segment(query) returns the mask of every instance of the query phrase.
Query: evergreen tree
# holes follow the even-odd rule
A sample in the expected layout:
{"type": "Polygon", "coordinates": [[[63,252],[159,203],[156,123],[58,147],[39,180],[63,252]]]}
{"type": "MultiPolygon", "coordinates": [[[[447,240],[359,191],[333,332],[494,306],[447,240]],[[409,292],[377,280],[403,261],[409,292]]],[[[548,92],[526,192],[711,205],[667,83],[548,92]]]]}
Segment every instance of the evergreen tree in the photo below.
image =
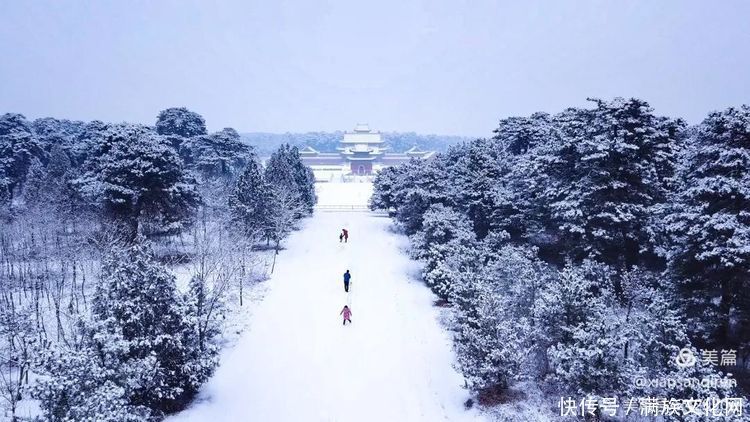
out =
{"type": "Polygon", "coordinates": [[[289,191],[295,199],[294,201],[299,207],[300,214],[297,217],[312,213],[313,208],[317,200],[314,188],[314,176],[311,170],[302,163],[297,147],[293,147],[287,144],[285,144],[272,154],[267,163],[264,174],[266,181],[277,189],[289,191]]]}
{"type": "Polygon", "coordinates": [[[63,147],[58,145],[56,145],[51,147],[49,159],[46,169],[49,176],[53,179],[59,181],[56,183],[61,183],[66,178],[70,176],[72,166],[70,158],[63,147]]]}
{"type": "Polygon", "coordinates": [[[86,123],[79,121],[71,121],[63,119],[58,119],[47,117],[34,120],[31,125],[34,134],[45,151],[51,152],[52,148],[57,147],[62,148],[66,153],[70,152],[74,149],[76,141],[84,129],[86,123]]]}
{"type": "Polygon", "coordinates": [[[46,183],[49,179],[46,171],[42,163],[38,159],[34,159],[30,165],[27,174],[23,192],[24,200],[27,206],[33,206],[40,203],[45,204],[48,197],[46,194],[46,183]]]}
{"type": "Polygon", "coordinates": [[[265,176],[269,183],[281,186],[285,186],[296,192],[294,173],[294,165],[292,161],[292,148],[289,144],[284,144],[275,151],[271,155],[266,163],[265,170],[265,176]]]}
{"type": "Polygon", "coordinates": [[[490,391],[506,388],[514,381],[523,377],[536,375],[539,370],[541,355],[544,350],[534,341],[535,325],[532,312],[533,305],[541,289],[549,279],[548,272],[536,257],[533,250],[506,246],[498,250],[480,247],[448,259],[454,271],[453,278],[454,288],[451,295],[456,317],[456,347],[459,366],[473,389],[490,391]],[[460,260],[461,264],[456,264],[456,259],[460,260]]]}
{"type": "Polygon", "coordinates": [[[150,258],[148,250],[138,243],[124,250],[116,250],[104,264],[102,281],[97,290],[92,313],[94,318],[93,337],[98,349],[103,350],[117,344],[111,359],[120,364],[154,358],[154,370],[147,379],[141,379],[142,384],[132,392],[131,403],[166,412],[177,410],[195,390],[190,384],[190,374],[186,373],[189,353],[183,340],[188,330],[180,305],[180,300],[176,290],[174,278],[150,258]]]}
{"type": "Polygon", "coordinates": [[[142,405],[133,405],[129,398],[139,380],[134,374],[149,374],[148,361],[131,359],[128,364],[127,372],[119,370],[110,358],[114,347],[107,348],[103,353],[99,352],[92,343],[87,343],[78,348],[70,349],[60,345],[39,352],[35,370],[45,376],[32,386],[30,391],[33,398],[39,400],[40,407],[45,420],[60,422],[87,421],[109,421],[138,422],[151,419],[152,413],[150,409],[142,405]]]}
{"type": "Polygon", "coordinates": [[[229,205],[233,218],[242,224],[247,233],[262,233],[266,238],[270,238],[273,234],[269,232],[270,221],[273,208],[273,199],[271,186],[265,180],[259,165],[256,161],[252,160],[247,163],[243,172],[240,176],[229,200],[229,205]]]}
{"type": "Polygon", "coordinates": [[[75,191],[71,186],[72,176],[72,170],[70,166],[70,161],[60,145],[54,145],[51,150],[46,168],[38,160],[34,160],[29,169],[23,192],[26,205],[31,208],[43,209],[47,212],[51,212],[56,217],[74,217],[75,211],[82,211],[80,201],[75,191]]]}
{"type": "Polygon", "coordinates": [[[514,117],[502,120],[493,138],[499,150],[500,177],[488,187],[492,195],[492,214],[490,218],[495,229],[501,229],[508,232],[513,240],[521,242],[528,242],[540,248],[540,253],[545,254],[548,247],[555,242],[557,228],[550,227],[550,214],[542,195],[544,188],[552,182],[545,169],[548,164],[557,161],[546,146],[554,143],[559,135],[559,130],[553,118],[544,113],[536,113],[528,117],[514,117]]]}
{"type": "Polygon", "coordinates": [[[295,147],[294,152],[294,158],[295,182],[298,187],[303,208],[306,214],[309,215],[313,213],[314,206],[317,202],[317,196],[315,192],[315,176],[312,170],[302,162],[295,147]]]}
{"type": "Polygon", "coordinates": [[[122,346],[112,358],[124,366],[131,360],[154,360],[152,371],[133,392],[129,400],[132,404],[145,406],[156,411],[171,413],[185,406],[196,392],[201,383],[209,376],[215,365],[214,355],[201,356],[200,342],[206,343],[205,330],[203,341],[199,341],[196,328],[190,325],[182,306],[182,301],[176,290],[175,279],[150,257],[151,253],[140,241],[125,250],[116,250],[104,264],[102,281],[97,290],[92,314],[95,320],[93,338],[99,350],[105,350],[113,339],[122,346]]]}
{"type": "Polygon", "coordinates": [[[102,145],[106,144],[106,136],[108,136],[108,130],[114,125],[95,120],[84,124],[80,131],[72,142],[70,148],[67,152],[71,160],[72,168],[81,168],[91,154],[92,156],[106,152],[102,149],[102,145]]]}
{"type": "Polygon", "coordinates": [[[580,267],[568,266],[542,290],[534,306],[535,325],[540,328],[539,340],[548,351],[553,377],[567,387],[575,389],[580,393],[610,394],[621,390],[628,382],[621,356],[626,338],[622,328],[622,319],[615,311],[615,300],[611,282],[613,272],[606,266],[587,260],[580,267]]]}
{"type": "Polygon", "coordinates": [[[390,167],[386,167],[376,174],[373,183],[373,193],[369,201],[369,205],[370,209],[375,210],[381,209],[385,210],[389,210],[397,205],[394,200],[395,188],[399,179],[405,173],[404,166],[394,166],[390,167]]]}
{"type": "Polygon", "coordinates": [[[500,120],[498,128],[494,130],[493,140],[497,142],[499,147],[505,155],[516,156],[525,154],[550,140],[554,135],[554,131],[552,118],[546,113],[535,113],[528,117],[512,117],[500,120]]]}
{"type": "Polygon", "coordinates": [[[238,133],[233,128],[226,128],[221,131],[208,135],[196,136],[183,143],[180,149],[186,164],[197,170],[206,177],[230,177],[237,174],[253,157],[252,148],[241,141],[238,133]]]}
{"type": "Polygon", "coordinates": [[[40,400],[46,416],[52,420],[143,420],[149,417],[157,419],[184,408],[195,395],[199,387],[211,374],[217,363],[214,339],[216,328],[212,306],[206,302],[206,286],[194,280],[185,301],[177,291],[174,277],[152,259],[150,251],[139,237],[133,245],[125,248],[116,247],[104,261],[101,282],[97,287],[90,321],[81,325],[81,343],[71,348],[61,345],[44,352],[37,369],[46,376],[34,389],[34,396],[40,400]]]}
{"type": "Polygon", "coordinates": [[[97,144],[95,153],[90,156],[85,166],[85,173],[75,181],[83,195],[102,207],[106,217],[119,224],[124,224],[128,237],[132,238],[141,230],[147,233],[168,233],[180,230],[185,224],[189,223],[199,199],[192,179],[183,171],[182,162],[172,148],[164,143],[164,139],[143,126],[120,125],[109,128],[97,144]]]}
{"type": "Polygon", "coordinates": [[[416,251],[414,256],[418,258],[423,258],[422,253],[431,247],[437,245],[457,246],[462,245],[467,246],[475,242],[475,237],[470,222],[465,215],[441,204],[433,204],[423,216],[422,229],[411,238],[413,247],[416,251]]]}
{"type": "Polygon", "coordinates": [[[667,216],[665,229],[673,241],[666,252],[670,258],[670,269],[677,281],[683,304],[701,344],[733,344],[735,340],[750,345],[750,245],[750,105],[710,114],[694,131],[684,152],[682,163],[677,179],[677,191],[670,212],[667,216]]]}
{"type": "Polygon", "coordinates": [[[432,205],[424,215],[422,229],[412,237],[413,256],[424,259],[425,265],[423,272],[423,277],[425,281],[441,298],[448,299],[451,294],[453,281],[444,274],[446,270],[444,263],[449,255],[462,251],[469,247],[475,239],[474,234],[471,229],[471,224],[465,216],[440,204],[432,205]]]}
{"type": "Polygon", "coordinates": [[[496,228],[492,218],[496,208],[495,195],[498,181],[506,170],[500,160],[501,151],[495,140],[479,139],[473,142],[460,146],[460,154],[455,154],[457,148],[452,148],[446,155],[444,162],[448,162],[445,178],[452,180],[451,186],[446,189],[450,198],[450,203],[465,212],[472,222],[474,231],[481,240],[491,229],[496,228]]]}
{"type": "Polygon", "coordinates": [[[712,114],[701,126],[684,133],[682,121],[656,116],[645,101],[617,99],[608,102],[596,100],[593,109],[570,109],[554,116],[538,113],[529,117],[503,119],[492,140],[482,139],[453,147],[427,162],[411,162],[377,175],[371,207],[392,209],[396,220],[411,238],[414,256],[425,262],[423,280],[453,306],[457,363],[473,390],[483,393],[506,388],[520,378],[546,382],[548,387],[587,394],[693,398],[732,397],[733,389],[700,385],[701,377],[722,378],[719,372],[709,367],[678,368],[673,361],[682,347],[693,348],[688,329],[702,338],[697,345],[712,348],[748,343],[747,251],[750,230],[745,230],[748,157],[748,106],[712,114]],[[690,378],[696,385],[673,388],[634,385],[633,379],[690,378]],[[670,271],[661,274],[666,258],[670,271]],[[682,299],[682,307],[676,306],[675,294],[682,299]]]}
{"type": "Polygon", "coordinates": [[[681,123],[654,115],[647,103],[636,99],[625,100],[618,98],[611,102],[596,100],[596,109],[571,109],[556,117],[562,135],[556,141],[546,146],[554,157],[554,161],[542,162],[551,182],[546,184],[542,195],[550,210],[552,227],[560,230],[561,242],[568,256],[578,260],[589,257],[617,266],[635,266],[653,251],[647,223],[653,206],[664,201],[667,193],[667,178],[672,175],[677,136],[681,123]]]}
{"type": "Polygon", "coordinates": [[[35,159],[46,163],[46,154],[33,133],[31,126],[23,115],[7,113],[0,117],[0,177],[1,189],[5,191],[9,198],[13,197],[15,193],[25,181],[28,170],[35,159]]]}
{"type": "Polygon", "coordinates": [[[411,235],[419,231],[422,227],[423,217],[431,205],[436,204],[451,205],[446,189],[444,165],[443,160],[436,159],[426,163],[413,160],[404,166],[407,177],[403,178],[395,188],[394,203],[399,204],[396,208],[396,218],[402,226],[406,234],[411,235]]]}
{"type": "Polygon", "coordinates": [[[191,111],[183,107],[177,108],[170,108],[163,110],[159,113],[155,127],[157,134],[167,136],[178,136],[182,138],[188,138],[207,134],[207,132],[204,118],[199,114],[191,111]]]}

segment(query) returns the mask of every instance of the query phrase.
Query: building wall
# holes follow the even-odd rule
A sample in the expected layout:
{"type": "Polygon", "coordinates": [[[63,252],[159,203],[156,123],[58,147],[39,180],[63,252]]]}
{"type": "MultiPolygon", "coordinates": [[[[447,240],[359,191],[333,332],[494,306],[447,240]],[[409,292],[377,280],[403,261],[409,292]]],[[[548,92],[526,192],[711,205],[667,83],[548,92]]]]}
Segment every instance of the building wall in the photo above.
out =
{"type": "Polygon", "coordinates": [[[350,168],[351,172],[356,175],[367,175],[372,174],[372,161],[352,161],[350,168]]]}

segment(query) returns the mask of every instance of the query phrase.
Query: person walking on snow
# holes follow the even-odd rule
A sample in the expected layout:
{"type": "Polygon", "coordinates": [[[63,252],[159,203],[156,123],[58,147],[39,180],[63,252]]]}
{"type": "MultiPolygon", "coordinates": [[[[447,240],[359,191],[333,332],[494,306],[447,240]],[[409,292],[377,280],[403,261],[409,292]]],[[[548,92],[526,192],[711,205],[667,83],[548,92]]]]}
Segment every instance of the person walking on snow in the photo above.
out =
{"type": "Polygon", "coordinates": [[[343,315],[343,325],[345,325],[347,321],[351,323],[352,323],[351,319],[351,315],[352,313],[348,306],[346,304],[340,313],[340,315],[343,315]]]}
{"type": "Polygon", "coordinates": [[[345,243],[349,242],[348,241],[348,230],[344,228],[343,230],[342,228],[342,234],[344,242],[345,243]]]}
{"type": "Polygon", "coordinates": [[[343,238],[344,236],[342,232],[339,236],[340,244],[343,240],[343,238]]]}
{"type": "Polygon", "coordinates": [[[349,291],[349,287],[351,276],[351,275],[348,269],[343,275],[344,284],[345,292],[347,292],[349,291]]]}

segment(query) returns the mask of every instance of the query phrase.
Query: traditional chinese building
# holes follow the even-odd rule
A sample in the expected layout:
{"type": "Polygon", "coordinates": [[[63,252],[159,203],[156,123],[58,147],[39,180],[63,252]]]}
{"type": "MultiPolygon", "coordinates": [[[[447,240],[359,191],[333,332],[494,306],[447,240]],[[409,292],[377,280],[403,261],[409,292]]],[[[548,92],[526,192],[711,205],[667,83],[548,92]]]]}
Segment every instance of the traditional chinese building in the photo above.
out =
{"type": "Polygon", "coordinates": [[[353,130],[345,132],[336,153],[325,153],[317,151],[309,146],[300,150],[300,155],[304,163],[311,167],[315,171],[341,172],[345,174],[362,175],[370,175],[385,167],[401,164],[406,162],[413,158],[420,159],[430,158],[435,152],[420,151],[415,147],[403,153],[390,153],[385,145],[380,132],[370,129],[368,124],[357,124],[353,130]]]}

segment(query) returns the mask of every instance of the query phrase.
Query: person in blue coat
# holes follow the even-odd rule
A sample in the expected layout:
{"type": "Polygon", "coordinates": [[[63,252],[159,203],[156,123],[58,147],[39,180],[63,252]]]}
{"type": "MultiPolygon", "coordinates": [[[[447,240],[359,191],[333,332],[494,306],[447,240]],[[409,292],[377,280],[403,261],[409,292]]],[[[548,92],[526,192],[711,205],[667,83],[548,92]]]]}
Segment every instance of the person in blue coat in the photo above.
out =
{"type": "Polygon", "coordinates": [[[349,270],[345,270],[347,271],[343,274],[344,286],[345,292],[348,292],[349,290],[349,285],[351,277],[349,270]]]}

